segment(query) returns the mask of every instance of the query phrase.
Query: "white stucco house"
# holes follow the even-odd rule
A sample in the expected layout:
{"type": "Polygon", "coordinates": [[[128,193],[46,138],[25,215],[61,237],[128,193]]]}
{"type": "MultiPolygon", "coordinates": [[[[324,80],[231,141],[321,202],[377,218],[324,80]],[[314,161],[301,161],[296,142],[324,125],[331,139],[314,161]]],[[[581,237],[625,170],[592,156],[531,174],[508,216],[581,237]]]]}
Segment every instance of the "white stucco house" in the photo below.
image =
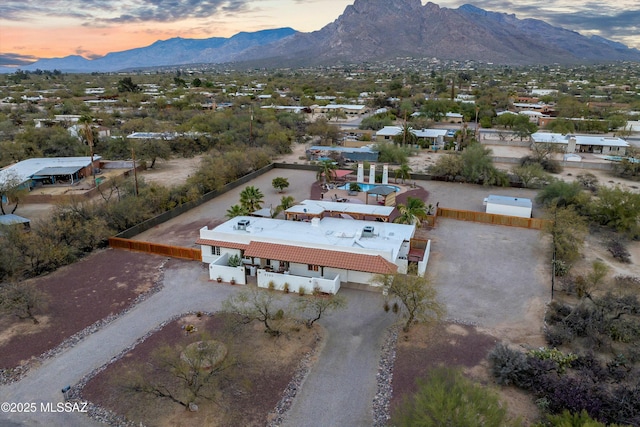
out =
{"type": "Polygon", "coordinates": [[[629,145],[626,141],[620,138],[600,135],[565,135],[557,133],[541,132],[537,132],[531,135],[532,143],[550,143],[557,144],[563,147],[565,153],[591,153],[624,156],[629,145]]]}
{"type": "Polygon", "coordinates": [[[211,229],[201,227],[196,243],[201,246],[203,262],[209,264],[209,279],[243,284],[255,280],[259,287],[284,290],[286,284],[289,291],[298,293],[302,287],[308,294],[315,289],[334,295],[345,282],[370,285],[374,275],[399,272],[406,273],[410,263],[415,264],[419,275],[425,274],[430,252],[430,241],[414,238],[415,226],[374,221],[367,221],[328,217],[311,219],[309,222],[239,216],[211,229]],[[240,266],[229,266],[229,259],[237,255],[241,261],[240,266]]]}

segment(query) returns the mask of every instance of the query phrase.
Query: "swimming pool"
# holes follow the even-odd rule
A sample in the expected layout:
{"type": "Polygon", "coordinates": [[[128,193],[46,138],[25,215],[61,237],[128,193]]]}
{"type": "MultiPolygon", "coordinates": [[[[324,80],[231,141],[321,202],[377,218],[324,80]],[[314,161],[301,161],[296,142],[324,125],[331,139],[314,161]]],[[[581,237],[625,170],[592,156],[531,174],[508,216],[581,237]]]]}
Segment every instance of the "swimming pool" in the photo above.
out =
{"type": "MultiPolygon", "coordinates": [[[[368,191],[376,187],[380,187],[382,186],[394,188],[395,192],[399,192],[400,188],[396,186],[392,185],[375,184],[363,183],[358,183],[361,189],[361,191],[368,191]]],[[[343,185],[336,188],[338,189],[345,190],[349,190],[350,184],[352,183],[347,183],[343,185]]]]}

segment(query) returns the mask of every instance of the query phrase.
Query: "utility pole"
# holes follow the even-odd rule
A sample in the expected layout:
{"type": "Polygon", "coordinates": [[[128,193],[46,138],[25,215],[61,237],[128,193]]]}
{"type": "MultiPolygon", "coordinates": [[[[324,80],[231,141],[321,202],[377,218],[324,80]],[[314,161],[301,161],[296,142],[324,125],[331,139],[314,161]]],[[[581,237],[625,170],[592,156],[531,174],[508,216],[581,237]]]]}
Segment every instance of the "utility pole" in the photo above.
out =
{"type": "Polygon", "coordinates": [[[253,113],[253,107],[251,104],[250,111],[250,145],[253,145],[253,137],[252,126],[254,118],[253,113]]]}
{"type": "Polygon", "coordinates": [[[131,148],[133,165],[134,179],[134,187],[135,195],[137,198],[138,194],[138,187],[137,172],[137,168],[135,154],[134,148],[133,147],[131,148]]]}
{"type": "Polygon", "coordinates": [[[479,108],[477,105],[475,108],[475,138],[478,143],[479,141],[479,137],[478,120],[479,108]]]}

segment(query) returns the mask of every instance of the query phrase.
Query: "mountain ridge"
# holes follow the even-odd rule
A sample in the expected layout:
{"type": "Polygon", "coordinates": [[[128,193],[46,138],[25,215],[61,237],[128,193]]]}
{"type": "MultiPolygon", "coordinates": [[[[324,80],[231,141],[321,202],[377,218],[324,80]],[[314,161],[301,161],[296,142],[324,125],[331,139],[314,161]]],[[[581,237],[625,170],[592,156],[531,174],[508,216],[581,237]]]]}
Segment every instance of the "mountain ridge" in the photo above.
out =
{"type": "Polygon", "coordinates": [[[343,62],[351,63],[372,62],[400,57],[420,57],[462,61],[467,60],[508,65],[633,61],[640,61],[640,51],[598,36],[586,37],[576,32],[552,25],[537,19],[518,19],[515,14],[488,11],[467,3],[455,9],[445,8],[431,2],[422,5],[421,0],[355,0],[334,20],[319,30],[307,33],[298,32],[289,27],[250,33],[242,32],[229,38],[187,39],[179,37],[157,41],[149,46],[111,53],[91,61],[76,55],[63,58],[43,59],[22,69],[57,69],[68,72],[113,71],[177,65],[234,63],[269,64],[280,67],[325,65],[343,62]]]}

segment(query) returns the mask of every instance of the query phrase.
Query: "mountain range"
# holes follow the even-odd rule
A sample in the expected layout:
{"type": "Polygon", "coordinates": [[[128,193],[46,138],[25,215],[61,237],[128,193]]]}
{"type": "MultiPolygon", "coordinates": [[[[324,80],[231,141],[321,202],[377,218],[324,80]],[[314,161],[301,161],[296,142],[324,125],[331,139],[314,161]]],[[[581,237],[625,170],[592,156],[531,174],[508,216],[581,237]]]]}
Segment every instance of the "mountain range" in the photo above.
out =
{"type": "Polygon", "coordinates": [[[576,32],[553,26],[541,20],[531,19],[519,20],[515,15],[488,11],[466,4],[456,9],[444,8],[430,2],[422,6],[421,0],[355,0],[336,20],[317,31],[309,33],[298,32],[290,28],[283,28],[249,33],[243,32],[227,38],[191,39],[176,38],[156,42],[149,46],[108,54],[98,59],[88,60],[79,56],[69,56],[64,58],[42,59],[21,69],[28,70],[59,70],[65,72],[107,72],[154,67],[194,64],[244,63],[270,67],[327,65],[339,63],[375,62],[399,57],[434,58],[445,60],[472,60],[488,63],[516,65],[561,63],[566,64],[620,61],[640,61],[640,51],[598,36],[586,37],[576,32]]]}

